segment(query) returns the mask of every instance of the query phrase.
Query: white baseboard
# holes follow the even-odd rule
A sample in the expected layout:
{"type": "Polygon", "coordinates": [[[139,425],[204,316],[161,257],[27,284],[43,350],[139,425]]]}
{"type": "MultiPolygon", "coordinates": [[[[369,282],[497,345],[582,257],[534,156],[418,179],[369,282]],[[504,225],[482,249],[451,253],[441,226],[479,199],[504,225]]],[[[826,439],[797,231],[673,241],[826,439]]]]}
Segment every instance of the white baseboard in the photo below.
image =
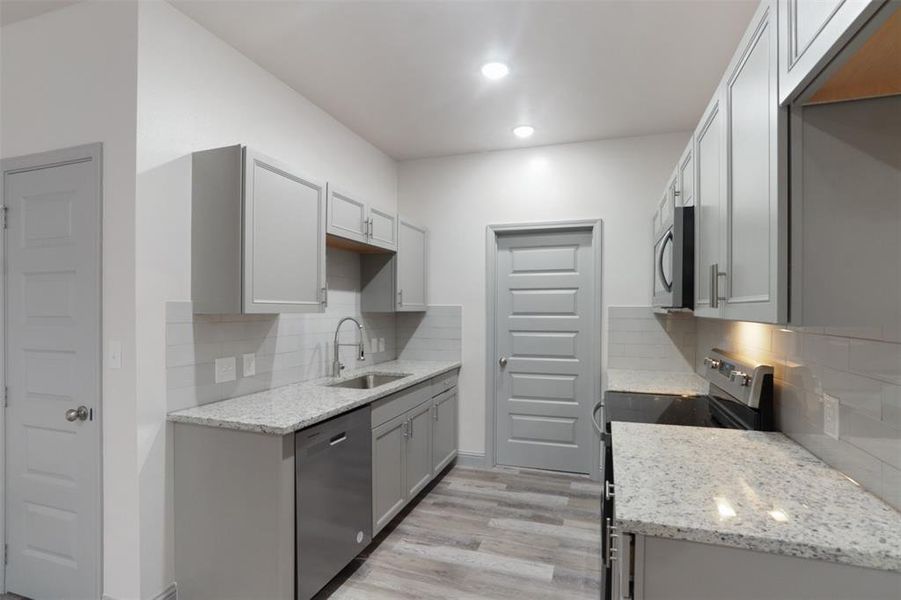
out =
{"type": "MultiPolygon", "coordinates": [[[[149,599],[150,600],[177,600],[177,587],[175,582],[172,582],[162,591],[149,599]]],[[[118,600],[118,599],[110,595],[104,594],[101,600],[118,600]]]]}
{"type": "Polygon", "coordinates": [[[456,461],[457,465],[468,467],[485,467],[486,465],[484,452],[476,452],[458,451],[456,461]]]}

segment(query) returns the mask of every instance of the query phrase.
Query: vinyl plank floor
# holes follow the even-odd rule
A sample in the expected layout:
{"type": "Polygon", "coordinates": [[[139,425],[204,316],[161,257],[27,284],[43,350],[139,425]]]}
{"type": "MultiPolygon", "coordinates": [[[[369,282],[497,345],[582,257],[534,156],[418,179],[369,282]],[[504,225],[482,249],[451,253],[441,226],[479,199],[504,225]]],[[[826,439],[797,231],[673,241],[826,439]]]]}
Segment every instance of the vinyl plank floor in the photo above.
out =
{"type": "Polygon", "coordinates": [[[373,544],[318,595],[316,600],[393,599],[465,600],[598,599],[600,574],[600,485],[585,478],[566,474],[506,468],[486,470],[455,466],[445,473],[428,491],[384,529],[373,544]]]}

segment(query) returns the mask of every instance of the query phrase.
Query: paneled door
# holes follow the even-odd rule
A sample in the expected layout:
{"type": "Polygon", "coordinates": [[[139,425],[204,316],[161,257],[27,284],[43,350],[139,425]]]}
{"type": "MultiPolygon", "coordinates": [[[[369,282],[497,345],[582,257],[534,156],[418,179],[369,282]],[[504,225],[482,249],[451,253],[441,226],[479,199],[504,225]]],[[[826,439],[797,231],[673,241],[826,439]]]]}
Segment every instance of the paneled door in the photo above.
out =
{"type": "Polygon", "coordinates": [[[528,232],[499,235],[497,239],[495,339],[496,397],[495,401],[496,457],[497,464],[584,473],[590,473],[592,466],[592,435],[589,417],[594,391],[593,378],[600,366],[591,364],[593,328],[600,325],[593,322],[596,268],[592,246],[592,232],[584,231],[528,232]]]}
{"type": "Polygon", "coordinates": [[[100,243],[101,204],[100,185],[100,144],[3,162],[3,202],[8,210],[4,244],[6,266],[4,363],[8,391],[6,460],[7,590],[26,597],[45,600],[98,598],[100,594],[100,368],[101,344],[100,243]]]}

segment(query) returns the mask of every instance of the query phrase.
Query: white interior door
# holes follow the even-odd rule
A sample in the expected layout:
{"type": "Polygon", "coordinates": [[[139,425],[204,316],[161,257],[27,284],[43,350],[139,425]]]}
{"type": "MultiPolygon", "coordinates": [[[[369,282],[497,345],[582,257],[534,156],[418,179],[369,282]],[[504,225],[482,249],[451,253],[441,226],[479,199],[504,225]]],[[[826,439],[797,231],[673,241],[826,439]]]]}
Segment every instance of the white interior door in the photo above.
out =
{"type": "Polygon", "coordinates": [[[584,473],[591,473],[593,439],[589,416],[594,394],[593,378],[600,366],[591,364],[592,350],[593,314],[596,270],[590,230],[511,234],[499,236],[497,242],[495,339],[496,349],[496,460],[498,464],[584,473]]]}
{"type": "Polygon", "coordinates": [[[101,345],[100,247],[101,200],[100,189],[100,145],[96,145],[3,162],[3,200],[8,212],[4,243],[6,266],[5,291],[5,365],[8,405],[6,412],[6,492],[7,590],[33,599],[95,599],[100,597],[100,367],[101,345]]]}

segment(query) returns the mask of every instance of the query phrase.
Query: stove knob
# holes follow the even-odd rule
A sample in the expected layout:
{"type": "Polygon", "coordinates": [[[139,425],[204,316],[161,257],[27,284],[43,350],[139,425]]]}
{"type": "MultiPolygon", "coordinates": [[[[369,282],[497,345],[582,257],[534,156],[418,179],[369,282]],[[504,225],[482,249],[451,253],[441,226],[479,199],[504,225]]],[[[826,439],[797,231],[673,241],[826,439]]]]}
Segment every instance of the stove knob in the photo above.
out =
{"type": "Polygon", "coordinates": [[[741,371],[733,370],[730,374],[729,379],[733,382],[738,381],[741,386],[749,386],[751,379],[749,375],[741,371]]]}
{"type": "Polygon", "coordinates": [[[705,365],[712,369],[717,369],[721,366],[721,361],[708,357],[704,357],[703,361],[705,365]]]}

